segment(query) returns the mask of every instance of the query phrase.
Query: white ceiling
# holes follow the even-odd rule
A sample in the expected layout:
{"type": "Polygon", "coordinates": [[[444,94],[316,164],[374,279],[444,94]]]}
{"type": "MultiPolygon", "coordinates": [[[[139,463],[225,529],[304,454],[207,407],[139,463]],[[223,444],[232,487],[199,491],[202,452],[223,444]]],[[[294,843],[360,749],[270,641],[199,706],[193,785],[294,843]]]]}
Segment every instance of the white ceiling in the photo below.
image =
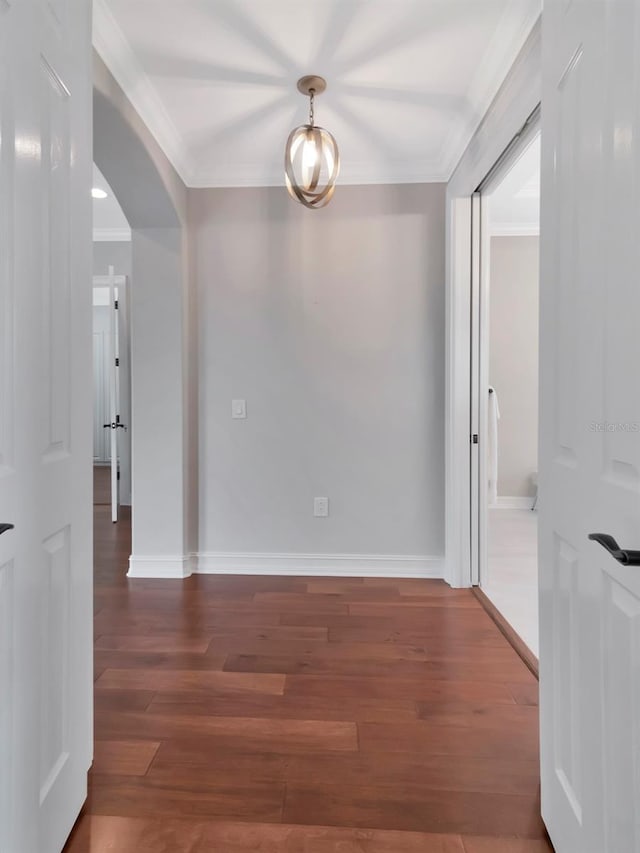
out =
{"type": "Polygon", "coordinates": [[[94,45],[188,186],[282,185],[283,181],[282,153],[289,130],[307,121],[308,101],[296,91],[296,80],[306,73],[320,74],[328,80],[328,91],[317,100],[316,121],[336,135],[342,158],[341,183],[378,183],[447,180],[540,13],[542,0],[179,0],[94,0],[94,45]]]}
{"type": "Polygon", "coordinates": [[[489,200],[489,217],[491,235],[498,236],[534,235],[539,233],[540,207],[540,171],[541,139],[539,133],[512,167],[492,193],[489,200]]]}
{"type": "Polygon", "coordinates": [[[93,224],[94,240],[131,240],[131,233],[129,224],[110,186],[95,164],[93,168],[93,187],[104,190],[107,194],[106,199],[92,199],[93,213],[93,224]]]}

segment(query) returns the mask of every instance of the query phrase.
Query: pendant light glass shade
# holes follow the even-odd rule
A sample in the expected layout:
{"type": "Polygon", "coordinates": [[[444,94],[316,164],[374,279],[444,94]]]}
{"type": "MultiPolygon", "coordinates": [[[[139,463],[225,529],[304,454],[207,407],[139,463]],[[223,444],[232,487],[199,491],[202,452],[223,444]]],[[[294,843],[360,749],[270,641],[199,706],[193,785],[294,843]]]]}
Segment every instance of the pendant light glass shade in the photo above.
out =
{"type": "Polygon", "coordinates": [[[308,124],[295,128],[288,137],[285,152],[285,177],[287,189],[292,198],[311,209],[324,207],[332,199],[340,166],[339,150],[336,141],[332,135],[323,128],[314,125],[314,97],[317,91],[322,92],[326,85],[321,78],[303,78],[298,84],[299,90],[309,94],[310,100],[310,119],[308,124]]]}

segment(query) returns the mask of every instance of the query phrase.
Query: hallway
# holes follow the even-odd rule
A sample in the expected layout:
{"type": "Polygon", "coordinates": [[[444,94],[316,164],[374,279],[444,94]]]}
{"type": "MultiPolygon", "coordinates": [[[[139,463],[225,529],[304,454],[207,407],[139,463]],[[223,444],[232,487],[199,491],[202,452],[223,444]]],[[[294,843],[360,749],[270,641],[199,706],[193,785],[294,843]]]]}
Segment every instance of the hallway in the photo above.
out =
{"type": "Polygon", "coordinates": [[[227,851],[420,851],[424,853],[541,853],[548,849],[539,815],[536,682],[468,591],[453,591],[440,581],[263,577],[195,576],[185,582],[125,580],[131,522],[110,523],[107,506],[96,506],[95,726],[96,748],[88,801],[66,853],[141,853],[227,851]]]}

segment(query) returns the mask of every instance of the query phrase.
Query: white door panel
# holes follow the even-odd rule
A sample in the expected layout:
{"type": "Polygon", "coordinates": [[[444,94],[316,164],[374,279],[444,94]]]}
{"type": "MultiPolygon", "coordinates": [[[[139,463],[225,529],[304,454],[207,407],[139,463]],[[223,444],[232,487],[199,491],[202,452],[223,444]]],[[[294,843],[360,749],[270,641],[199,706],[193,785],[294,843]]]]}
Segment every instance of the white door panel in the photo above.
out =
{"type": "Polygon", "coordinates": [[[543,814],[558,853],[640,853],[640,567],[624,567],[587,536],[591,531],[612,534],[623,548],[640,549],[640,391],[638,387],[640,292],[638,284],[640,216],[640,108],[640,2],[613,0],[585,3],[550,0],[544,12],[543,173],[541,303],[541,487],[540,520],[541,647],[540,652],[542,784],[543,814]]]}
{"type": "Polygon", "coordinates": [[[91,88],[90,5],[83,0],[0,0],[0,325],[0,522],[13,522],[16,529],[0,536],[0,762],[0,853],[59,853],[86,796],[86,774],[91,758],[91,409],[87,400],[91,379],[90,265],[91,88]]]}
{"type": "Polygon", "coordinates": [[[106,448],[106,430],[104,426],[108,415],[105,405],[105,398],[106,394],[105,385],[106,345],[104,332],[96,330],[96,309],[94,309],[93,356],[94,378],[93,382],[94,400],[94,462],[103,463],[108,460],[108,452],[106,448]]]}

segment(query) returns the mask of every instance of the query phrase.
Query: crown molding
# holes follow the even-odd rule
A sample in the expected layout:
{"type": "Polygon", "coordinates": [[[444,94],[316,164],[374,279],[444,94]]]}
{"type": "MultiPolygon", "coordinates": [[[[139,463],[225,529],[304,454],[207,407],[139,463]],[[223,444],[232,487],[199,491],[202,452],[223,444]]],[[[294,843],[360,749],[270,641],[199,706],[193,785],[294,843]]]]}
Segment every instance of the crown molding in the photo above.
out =
{"type": "Polygon", "coordinates": [[[145,72],[105,0],[93,0],[93,46],[102,59],[146,126],[157,142],[185,184],[189,185],[188,180],[190,169],[183,139],[166,109],[158,93],[145,72]]]}
{"type": "Polygon", "coordinates": [[[478,71],[467,94],[467,102],[476,105],[468,117],[462,120],[453,127],[443,148],[443,161],[442,168],[450,179],[471,140],[477,131],[495,98],[540,18],[539,12],[535,11],[522,18],[517,5],[509,3],[506,8],[481,62],[478,67],[478,71]]]}
{"type": "MultiPolygon", "coordinates": [[[[416,163],[411,169],[407,169],[404,163],[391,164],[391,168],[387,169],[382,173],[371,163],[343,163],[340,171],[339,182],[341,186],[427,183],[439,183],[448,181],[448,175],[442,171],[440,162],[416,163]]],[[[220,167],[214,171],[204,170],[193,174],[189,186],[193,188],[239,188],[284,187],[284,169],[263,169],[256,163],[249,164],[236,164],[231,168],[220,167]]]]}
{"type": "Polygon", "coordinates": [[[131,230],[128,228],[123,227],[119,228],[93,228],[93,242],[114,242],[118,241],[123,242],[130,242],[132,238],[131,235],[131,230]]]}

